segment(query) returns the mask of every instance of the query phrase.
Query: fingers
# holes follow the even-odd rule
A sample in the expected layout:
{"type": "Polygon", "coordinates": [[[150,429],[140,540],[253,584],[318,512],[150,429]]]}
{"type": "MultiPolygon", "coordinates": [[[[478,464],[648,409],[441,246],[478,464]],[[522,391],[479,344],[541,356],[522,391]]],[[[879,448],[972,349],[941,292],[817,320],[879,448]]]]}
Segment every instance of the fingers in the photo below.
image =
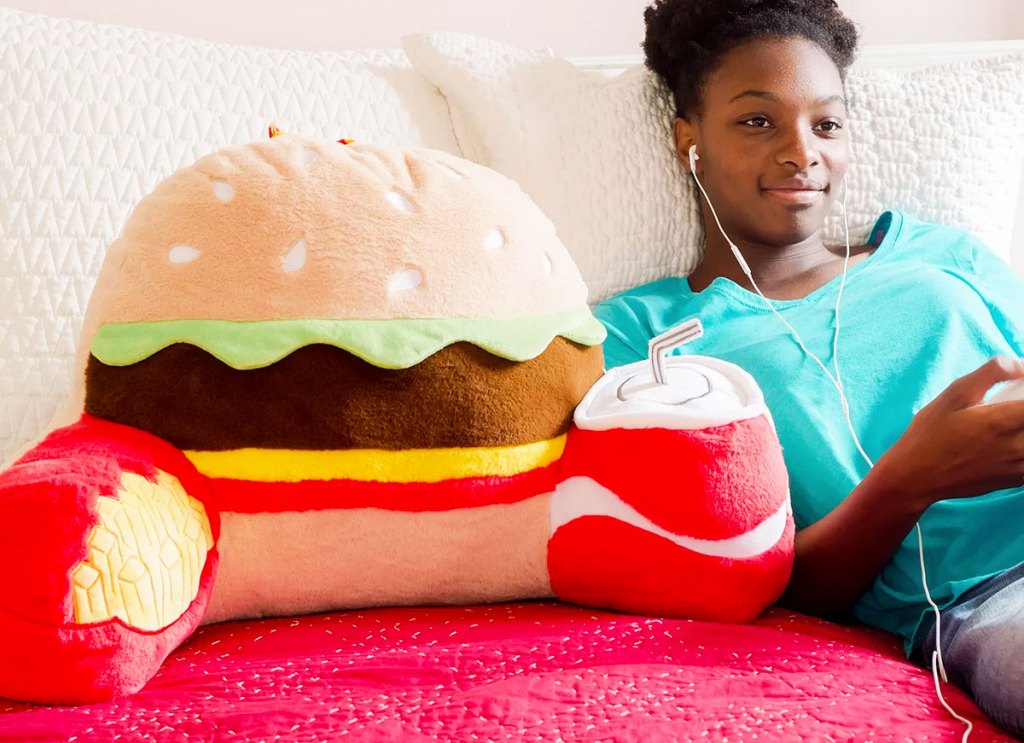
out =
{"type": "Polygon", "coordinates": [[[998,409],[1002,416],[1003,430],[1007,432],[1014,433],[1024,431],[1024,400],[1015,400],[1000,403],[991,407],[998,409]]]}
{"type": "Polygon", "coordinates": [[[1024,486],[1024,433],[1018,431],[1012,435],[993,441],[986,454],[989,461],[986,468],[993,481],[988,483],[990,490],[1024,486]]]}
{"type": "Polygon", "coordinates": [[[940,396],[957,408],[980,404],[989,390],[997,383],[1024,378],[1024,364],[1021,360],[1000,356],[993,358],[974,371],[954,381],[940,396]]]}
{"type": "Polygon", "coordinates": [[[1009,439],[1010,445],[1019,439],[1022,452],[1020,457],[1024,458],[1024,400],[1003,402],[998,404],[968,406],[969,409],[961,409],[958,415],[961,429],[969,436],[979,437],[991,444],[1009,439]]]}

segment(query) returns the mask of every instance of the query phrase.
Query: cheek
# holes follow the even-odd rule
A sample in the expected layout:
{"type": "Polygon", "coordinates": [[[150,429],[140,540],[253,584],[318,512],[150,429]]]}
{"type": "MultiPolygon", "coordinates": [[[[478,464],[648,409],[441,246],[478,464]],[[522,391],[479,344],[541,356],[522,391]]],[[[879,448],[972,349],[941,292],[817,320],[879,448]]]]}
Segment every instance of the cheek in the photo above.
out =
{"type": "Polygon", "coordinates": [[[732,201],[749,199],[750,195],[759,188],[759,169],[755,166],[753,158],[734,157],[716,159],[713,163],[708,163],[701,180],[713,198],[722,201],[732,201]]]}
{"type": "Polygon", "coordinates": [[[826,164],[829,170],[831,178],[835,184],[843,180],[848,170],[851,160],[851,155],[848,144],[842,142],[842,145],[836,147],[834,151],[827,153],[826,158],[826,164]]]}

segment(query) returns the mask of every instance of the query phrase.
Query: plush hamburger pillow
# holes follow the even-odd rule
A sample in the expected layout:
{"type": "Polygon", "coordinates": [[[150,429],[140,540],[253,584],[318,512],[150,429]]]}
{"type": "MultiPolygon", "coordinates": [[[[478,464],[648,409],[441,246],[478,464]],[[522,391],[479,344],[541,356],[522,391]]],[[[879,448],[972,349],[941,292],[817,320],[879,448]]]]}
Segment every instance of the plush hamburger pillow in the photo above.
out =
{"type": "Polygon", "coordinates": [[[467,552],[455,526],[437,516],[457,508],[507,503],[550,490],[574,407],[601,373],[603,329],[587,308],[585,286],[551,224],[512,181],[488,169],[442,153],[323,142],[288,135],[211,155],[168,179],[140,204],[119,241],[113,245],[87,317],[85,413],[151,432],[179,448],[210,482],[211,495],[222,514],[221,568],[208,618],[282,614],[341,607],[508,599],[524,596],[523,572],[543,568],[543,549],[522,564],[507,505],[468,525],[475,551],[492,556],[471,568],[454,564],[467,552]],[[265,560],[267,543],[289,546],[278,560],[265,560]],[[338,550],[347,539],[362,547],[338,550]]]}
{"type": "Polygon", "coordinates": [[[107,256],[89,307],[80,348],[77,421],[53,433],[0,476],[0,516],[11,535],[0,544],[0,562],[19,567],[6,573],[0,596],[0,696],[47,702],[86,701],[136,691],[200,622],[384,605],[460,603],[551,597],[632,611],[739,621],[752,618],[783,590],[792,555],[792,526],[781,454],[756,384],[739,372],[686,372],[700,384],[713,377],[722,394],[646,399],[649,385],[602,375],[603,328],[590,313],[584,283],[549,221],[510,179],[441,152],[341,144],[286,135],[215,153],[170,176],[140,203],[107,256]],[[603,395],[581,415],[577,406],[599,388],[603,395]]]}

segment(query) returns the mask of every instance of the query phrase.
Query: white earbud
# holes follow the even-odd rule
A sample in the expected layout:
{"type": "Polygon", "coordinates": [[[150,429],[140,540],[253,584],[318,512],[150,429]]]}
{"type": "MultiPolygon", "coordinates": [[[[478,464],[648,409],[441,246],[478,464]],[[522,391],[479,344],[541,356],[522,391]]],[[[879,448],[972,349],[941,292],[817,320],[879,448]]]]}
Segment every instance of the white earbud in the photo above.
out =
{"type": "Polygon", "coordinates": [[[699,158],[695,144],[690,146],[688,151],[689,159],[689,164],[691,172],[695,174],[696,170],[696,162],[699,158]]]}
{"type": "Polygon", "coordinates": [[[751,270],[739,249],[731,240],[726,233],[719,220],[715,209],[696,172],[696,161],[701,158],[697,153],[696,144],[689,146],[688,151],[690,170],[696,184],[707,200],[707,202],[721,233],[729,246],[732,253],[746,276],[754,283],[754,281],[751,270]]]}

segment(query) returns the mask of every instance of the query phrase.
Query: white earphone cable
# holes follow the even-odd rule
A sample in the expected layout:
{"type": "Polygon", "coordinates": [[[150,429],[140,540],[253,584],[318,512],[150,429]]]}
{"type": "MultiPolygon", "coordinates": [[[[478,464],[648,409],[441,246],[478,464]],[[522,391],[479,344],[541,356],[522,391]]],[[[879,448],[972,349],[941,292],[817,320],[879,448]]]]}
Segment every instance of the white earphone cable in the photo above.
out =
{"type": "MultiPolygon", "coordinates": [[[[837,372],[834,376],[821,360],[807,348],[797,332],[792,326],[778,311],[773,304],[761,291],[738,247],[729,238],[722,225],[716,211],[708,195],[695,172],[691,171],[698,186],[707,201],[710,210],[721,233],[737,258],[741,268],[756,292],[763,300],[770,311],[783,323],[803,352],[821,368],[838,392],[848,427],[858,450],[870,468],[874,464],[864,451],[856,434],[852,423],[850,411],[838,373],[838,363],[836,358],[837,372]]],[[[847,239],[847,257],[835,312],[837,320],[833,343],[834,350],[838,347],[838,335],[839,327],[838,318],[842,292],[846,277],[846,266],[849,260],[850,246],[847,239]]]]}
{"type": "MultiPolygon", "coordinates": [[[[832,346],[835,375],[831,372],[821,360],[807,348],[797,332],[759,288],[749,266],[738,248],[725,231],[710,198],[696,173],[696,146],[690,146],[690,168],[693,178],[706,201],[719,230],[744,273],[757,293],[776,317],[785,325],[802,351],[821,368],[838,392],[847,426],[859,453],[870,469],[874,468],[874,463],[864,450],[852,422],[850,407],[844,391],[838,360],[838,343],[840,328],[840,307],[848,271],[851,252],[851,246],[847,208],[847,191],[844,180],[843,189],[842,208],[846,249],[842,274],[834,313],[835,319],[835,329],[832,346]]],[[[948,678],[943,664],[941,648],[941,611],[930,595],[925,565],[922,529],[919,522],[915,524],[918,541],[922,583],[926,599],[935,614],[936,648],[932,654],[931,663],[936,694],[940,702],[950,715],[966,726],[961,743],[967,743],[973,728],[973,723],[955,711],[945,699],[941,691],[940,674],[942,681],[948,683],[948,678]]]]}

